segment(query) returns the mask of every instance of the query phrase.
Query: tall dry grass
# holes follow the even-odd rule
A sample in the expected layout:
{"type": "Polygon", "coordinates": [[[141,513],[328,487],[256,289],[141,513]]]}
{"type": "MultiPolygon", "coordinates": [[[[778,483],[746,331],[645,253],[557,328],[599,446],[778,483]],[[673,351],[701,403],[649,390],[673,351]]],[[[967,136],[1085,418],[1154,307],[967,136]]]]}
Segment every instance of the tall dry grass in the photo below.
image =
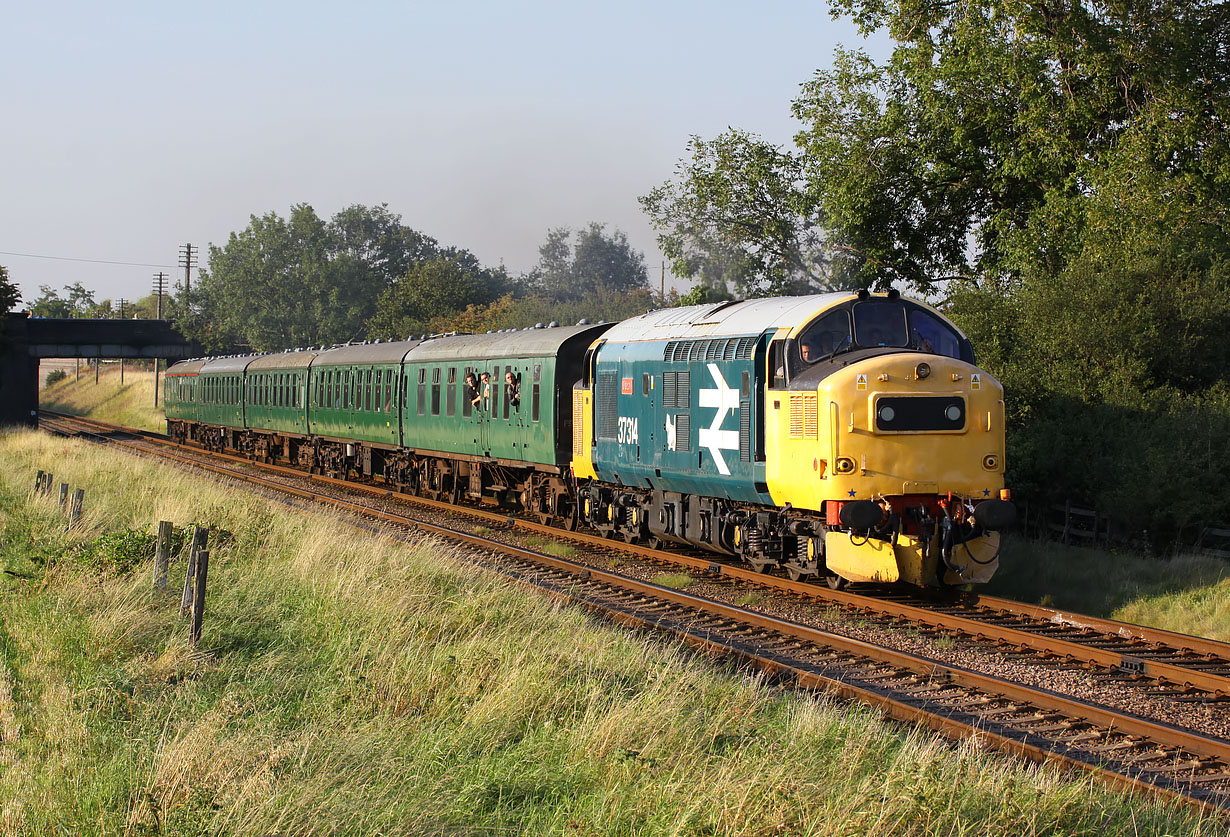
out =
{"type": "Polygon", "coordinates": [[[296,512],[214,484],[83,444],[26,432],[0,435],[0,562],[32,579],[6,576],[0,594],[0,818],[7,834],[721,834],[742,835],[1222,833],[1219,826],[1174,809],[1113,794],[1084,780],[986,754],[975,742],[952,746],[923,731],[887,724],[872,710],[785,691],[657,641],[616,629],[452,560],[452,548],[430,540],[406,545],[355,532],[338,520],[296,512]],[[86,571],[71,549],[116,528],[152,529],[160,519],[213,525],[229,533],[214,542],[205,630],[200,652],[192,650],[177,607],[178,592],[152,593],[147,564],[129,576],[86,571]],[[56,503],[27,492],[38,467],[88,490],[81,530],[67,533],[56,503]]]}
{"type": "Polygon", "coordinates": [[[161,405],[154,407],[154,376],[152,370],[136,370],[128,368],[121,386],[119,366],[108,365],[100,370],[99,379],[96,385],[93,370],[83,370],[79,381],[71,371],[67,378],[43,389],[40,393],[40,407],[73,415],[87,416],[103,421],[160,432],[166,429],[165,417],[161,405]]]}

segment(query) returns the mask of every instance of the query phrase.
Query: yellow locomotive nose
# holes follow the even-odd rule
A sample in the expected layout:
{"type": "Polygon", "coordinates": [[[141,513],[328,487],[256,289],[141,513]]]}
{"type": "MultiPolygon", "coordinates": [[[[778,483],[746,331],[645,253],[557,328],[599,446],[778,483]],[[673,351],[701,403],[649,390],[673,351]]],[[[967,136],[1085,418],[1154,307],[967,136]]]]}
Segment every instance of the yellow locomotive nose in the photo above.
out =
{"type": "MultiPolygon", "coordinates": [[[[984,500],[1000,501],[1004,462],[1004,403],[1000,383],[973,365],[958,359],[905,352],[867,357],[820,378],[814,392],[790,390],[785,403],[771,404],[769,420],[776,418],[781,452],[766,470],[774,501],[821,512],[826,523],[825,548],[827,568],[849,579],[867,581],[978,583],[989,580],[997,565],[998,535],[983,534],[946,551],[939,530],[957,532],[951,538],[963,538],[975,530],[972,511],[984,500]],[[962,509],[960,522],[945,523],[939,500],[950,497],[962,509]],[[894,523],[867,522],[882,513],[894,523]],[[827,469],[812,467],[813,462],[825,462],[827,469]]],[[[1000,525],[1008,514],[1000,508],[990,521],[1000,525]]]]}

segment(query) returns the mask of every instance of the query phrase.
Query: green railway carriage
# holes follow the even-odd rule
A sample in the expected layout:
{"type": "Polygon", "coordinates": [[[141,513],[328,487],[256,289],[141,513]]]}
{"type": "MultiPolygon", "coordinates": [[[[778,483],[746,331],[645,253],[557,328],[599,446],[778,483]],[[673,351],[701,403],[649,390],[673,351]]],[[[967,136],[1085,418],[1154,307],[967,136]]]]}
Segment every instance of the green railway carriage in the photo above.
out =
{"type": "Polygon", "coordinates": [[[403,421],[406,446],[473,457],[556,466],[568,461],[571,444],[571,382],[580,377],[582,356],[590,341],[609,326],[583,325],[481,335],[456,335],[424,341],[406,356],[404,371],[407,396],[403,421]],[[477,389],[467,387],[466,374],[472,373],[478,381],[477,389]],[[482,383],[482,374],[486,373],[490,381],[482,383]]]}
{"type": "Polygon", "coordinates": [[[308,400],[311,434],[329,440],[355,440],[385,447],[396,447],[402,444],[400,421],[401,366],[404,357],[419,341],[384,342],[342,346],[321,352],[311,361],[308,400]]]}
{"type": "Polygon", "coordinates": [[[243,386],[245,369],[251,357],[224,357],[207,361],[200,369],[197,379],[200,396],[197,415],[201,424],[216,425],[231,428],[241,428],[245,426],[245,416],[243,386]]]}
{"type": "Polygon", "coordinates": [[[419,480],[440,495],[491,499],[511,491],[522,495],[521,502],[544,518],[571,513],[560,505],[568,490],[564,475],[571,455],[572,437],[571,391],[573,382],[580,378],[586,347],[610,325],[539,328],[495,334],[446,336],[423,341],[405,356],[402,381],[403,444],[414,451],[420,466],[419,480]],[[476,386],[467,384],[468,374],[475,375],[476,386]]]}
{"type": "Polygon", "coordinates": [[[243,428],[245,419],[243,383],[244,371],[250,357],[224,357],[178,363],[168,369],[164,381],[164,407],[172,437],[181,442],[192,440],[214,449],[221,449],[226,439],[226,435],[237,428],[243,428]]]}
{"type": "Polygon", "coordinates": [[[311,351],[294,351],[247,358],[245,402],[246,406],[246,428],[256,431],[274,431],[278,433],[308,434],[307,391],[309,366],[318,353],[311,351]]]}
{"type": "Polygon", "coordinates": [[[173,425],[183,422],[198,422],[198,380],[200,368],[207,362],[203,358],[175,363],[166,370],[163,382],[163,392],[164,412],[169,424],[173,425]]]}

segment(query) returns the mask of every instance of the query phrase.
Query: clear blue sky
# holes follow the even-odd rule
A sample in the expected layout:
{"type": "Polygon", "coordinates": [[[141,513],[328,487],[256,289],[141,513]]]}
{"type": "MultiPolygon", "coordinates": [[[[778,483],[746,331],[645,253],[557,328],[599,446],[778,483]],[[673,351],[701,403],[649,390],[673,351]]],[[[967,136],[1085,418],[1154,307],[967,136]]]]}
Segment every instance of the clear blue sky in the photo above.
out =
{"type": "MultiPolygon", "coordinates": [[[[624,230],[656,271],[661,253],[635,198],[670,177],[691,133],[710,137],[733,125],[786,144],[796,129],[788,108],[801,83],[830,62],[835,45],[863,46],[850,23],[830,20],[825,4],[783,0],[760,2],[505,3],[464,1],[452,3],[351,3],[281,2],[9,4],[0,19],[0,252],[172,265],[183,242],[221,244],[256,215],[307,202],[326,218],[347,204],[386,204],[412,227],[517,272],[531,268],[548,228],[598,221],[624,230]]],[[[41,285],[85,284],[102,299],[148,295],[156,267],[104,265],[0,255],[29,300],[41,285]]]]}

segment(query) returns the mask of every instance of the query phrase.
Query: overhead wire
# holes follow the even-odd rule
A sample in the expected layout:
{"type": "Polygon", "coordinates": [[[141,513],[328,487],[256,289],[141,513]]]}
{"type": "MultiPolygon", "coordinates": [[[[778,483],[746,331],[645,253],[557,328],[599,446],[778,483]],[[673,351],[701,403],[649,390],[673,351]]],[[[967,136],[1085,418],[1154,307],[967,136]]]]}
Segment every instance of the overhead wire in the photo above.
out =
{"type": "MultiPolygon", "coordinates": [[[[154,267],[175,269],[182,268],[182,264],[141,263],[133,262],[56,256],[5,251],[0,251],[0,255],[56,260],[102,264],[154,267]]],[[[199,269],[198,265],[192,265],[193,269],[199,269]]]]}

